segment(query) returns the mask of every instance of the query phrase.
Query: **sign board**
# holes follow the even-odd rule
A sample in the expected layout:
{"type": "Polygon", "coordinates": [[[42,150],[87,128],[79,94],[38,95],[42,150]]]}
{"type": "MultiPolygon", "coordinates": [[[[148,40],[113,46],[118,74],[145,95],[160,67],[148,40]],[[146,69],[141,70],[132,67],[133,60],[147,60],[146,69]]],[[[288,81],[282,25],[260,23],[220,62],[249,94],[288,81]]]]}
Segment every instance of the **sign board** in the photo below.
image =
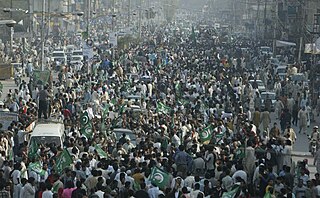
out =
{"type": "Polygon", "coordinates": [[[18,121],[18,115],[17,113],[7,112],[0,111],[0,118],[1,116],[0,122],[2,125],[1,131],[2,130],[7,130],[10,125],[12,121],[18,121]]]}
{"type": "Polygon", "coordinates": [[[37,70],[33,71],[33,78],[35,83],[39,85],[44,85],[49,83],[50,77],[50,73],[51,75],[50,71],[44,71],[37,70]]]}
{"type": "Polygon", "coordinates": [[[3,63],[1,64],[0,65],[0,79],[2,80],[11,79],[9,78],[13,77],[13,66],[10,64],[3,63]]]}
{"type": "Polygon", "coordinates": [[[109,33],[109,43],[113,46],[111,47],[116,47],[118,43],[117,42],[117,33],[116,32],[113,32],[109,33]]]}
{"type": "Polygon", "coordinates": [[[93,54],[94,56],[93,52],[93,48],[89,46],[88,46],[86,42],[83,42],[83,56],[87,56],[89,60],[90,59],[93,58],[93,54]]]}
{"type": "Polygon", "coordinates": [[[14,39],[25,38],[30,38],[31,37],[31,33],[27,32],[14,32],[13,37],[14,39]]]}
{"type": "Polygon", "coordinates": [[[309,54],[320,54],[320,48],[316,47],[315,43],[307,43],[306,45],[305,43],[305,48],[304,53],[309,54]]]}

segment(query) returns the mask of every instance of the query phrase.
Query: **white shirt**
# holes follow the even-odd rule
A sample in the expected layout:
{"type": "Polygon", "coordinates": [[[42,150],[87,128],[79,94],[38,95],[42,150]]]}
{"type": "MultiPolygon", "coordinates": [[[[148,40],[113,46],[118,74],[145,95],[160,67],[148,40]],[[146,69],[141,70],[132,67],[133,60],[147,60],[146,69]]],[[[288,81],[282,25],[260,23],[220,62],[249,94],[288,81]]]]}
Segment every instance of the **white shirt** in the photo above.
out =
{"type": "Polygon", "coordinates": [[[244,180],[244,182],[248,183],[247,182],[247,173],[245,171],[241,170],[237,170],[233,175],[232,178],[235,184],[237,182],[236,179],[238,177],[239,177],[244,180]]]}
{"type": "Polygon", "coordinates": [[[47,190],[42,193],[42,198],[53,198],[53,193],[51,191],[47,190]]]}
{"type": "Polygon", "coordinates": [[[18,170],[14,170],[11,175],[13,182],[15,185],[19,184],[21,180],[21,172],[18,170]]]}
{"type": "Polygon", "coordinates": [[[148,190],[149,198],[158,198],[159,192],[159,187],[152,187],[148,190]]]}
{"type": "Polygon", "coordinates": [[[98,195],[99,197],[100,198],[104,198],[104,192],[100,190],[99,189],[96,193],[95,191],[95,195],[98,195]]]}

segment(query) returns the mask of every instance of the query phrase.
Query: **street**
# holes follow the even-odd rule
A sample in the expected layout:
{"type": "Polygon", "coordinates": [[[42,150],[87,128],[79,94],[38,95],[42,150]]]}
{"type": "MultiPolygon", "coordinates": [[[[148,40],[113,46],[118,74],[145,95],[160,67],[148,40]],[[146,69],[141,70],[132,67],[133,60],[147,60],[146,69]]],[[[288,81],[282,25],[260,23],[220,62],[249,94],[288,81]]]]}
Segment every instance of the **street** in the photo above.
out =
{"type": "MultiPolygon", "coordinates": [[[[307,134],[299,133],[301,134],[298,133],[299,129],[299,127],[293,125],[293,129],[295,130],[297,137],[297,139],[293,147],[293,161],[296,163],[305,159],[309,160],[308,161],[308,165],[310,173],[311,178],[314,178],[314,174],[316,173],[316,169],[314,165],[313,164],[313,158],[309,151],[308,147],[309,145],[308,139],[308,135],[311,133],[313,126],[318,125],[319,125],[320,117],[315,117],[315,122],[312,122],[310,127],[307,130],[307,134]]],[[[11,80],[0,81],[3,85],[3,93],[1,97],[2,102],[3,101],[6,95],[7,92],[8,94],[9,89],[16,89],[17,87],[15,84],[13,79],[9,79],[11,80]]],[[[276,122],[278,123],[278,126],[280,126],[280,121],[275,119],[276,117],[273,111],[271,114],[271,123],[269,127],[272,127],[273,123],[276,122]]],[[[53,74],[54,80],[57,80],[57,74],[55,73],[53,74]]],[[[25,77],[21,79],[27,82],[28,82],[29,78],[25,77]]]]}

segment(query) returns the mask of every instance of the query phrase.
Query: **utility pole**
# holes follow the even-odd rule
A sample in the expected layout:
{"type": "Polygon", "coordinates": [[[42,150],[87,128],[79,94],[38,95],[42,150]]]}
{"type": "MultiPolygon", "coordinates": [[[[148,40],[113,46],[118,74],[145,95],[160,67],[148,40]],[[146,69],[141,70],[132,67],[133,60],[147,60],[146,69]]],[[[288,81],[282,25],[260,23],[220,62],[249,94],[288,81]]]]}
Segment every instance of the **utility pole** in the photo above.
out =
{"type": "Polygon", "coordinates": [[[261,20],[259,20],[260,14],[260,0],[258,0],[257,10],[256,17],[255,28],[256,26],[255,30],[256,29],[255,33],[256,35],[256,40],[258,40],[258,35],[260,32],[260,25],[259,21],[261,20]]]}
{"type": "Polygon", "coordinates": [[[87,0],[87,16],[86,20],[87,26],[86,27],[87,37],[89,38],[90,37],[89,26],[90,21],[91,7],[90,9],[91,5],[91,1],[90,3],[91,0],[87,0]]]}
{"type": "Polygon", "coordinates": [[[276,0],[274,2],[274,12],[273,17],[274,15],[274,21],[273,36],[273,57],[276,57],[276,34],[278,26],[278,4],[276,0]]]}
{"type": "MultiPolygon", "coordinates": [[[[112,32],[113,36],[117,37],[117,35],[115,33],[115,0],[112,0],[112,32]]],[[[112,61],[114,64],[115,54],[115,47],[113,44],[112,49],[112,61]]],[[[116,37],[115,39],[117,39],[116,37]]]]}
{"type": "Polygon", "coordinates": [[[264,7],[264,34],[263,35],[264,39],[266,39],[267,31],[267,25],[266,21],[267,17],[267,0],[265,0],[264,7]]]}
{"type": "Polygon", "coordinates": [[[41,27],[42,25],[41,30],[41,71],[44,71],[44,52],[45,40],[44,36],[45,32],[45,0],[43,0],[42,3],[42,20],[41,20],[42,22],[41,27]]]}
{"type": "Polygon", "coordinates": [[[50,29],[51,23],[50,25],[51,21],[51,16],[50,15],[51,9],[50,11],[51,4],[51,0],[48,0],[47,4],[48,2],[48,33],[47,31],[48,34],[47,35],[51,34],[50,33],[50,29]]]}
{"type": "Polygon", "coordinates": [[[141,27],[142,13],[141,14],[142,8],[142,0],[139,0],[139,20],[138,24],[139,28],[138,26],[139,31],[138,29],[138,36],[140,40],[141,37],[141,27]]]}

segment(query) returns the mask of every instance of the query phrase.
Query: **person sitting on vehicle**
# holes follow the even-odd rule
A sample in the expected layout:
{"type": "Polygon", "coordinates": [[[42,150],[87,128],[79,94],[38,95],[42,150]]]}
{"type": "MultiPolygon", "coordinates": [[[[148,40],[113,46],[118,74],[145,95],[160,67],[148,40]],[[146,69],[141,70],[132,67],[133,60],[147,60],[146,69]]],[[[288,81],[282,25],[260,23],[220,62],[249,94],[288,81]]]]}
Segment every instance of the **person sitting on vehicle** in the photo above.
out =
{"type": "Polygon", "coordinates": [[[318,126],[314,126],[313,129],[313,130],[310,136],[309,149],[310,153],[311,151],[311,145],[313,144],[311,144],[314,140],[318,145],[318,143],[320,139],[320,134],[318,130],[318,126]]]}

